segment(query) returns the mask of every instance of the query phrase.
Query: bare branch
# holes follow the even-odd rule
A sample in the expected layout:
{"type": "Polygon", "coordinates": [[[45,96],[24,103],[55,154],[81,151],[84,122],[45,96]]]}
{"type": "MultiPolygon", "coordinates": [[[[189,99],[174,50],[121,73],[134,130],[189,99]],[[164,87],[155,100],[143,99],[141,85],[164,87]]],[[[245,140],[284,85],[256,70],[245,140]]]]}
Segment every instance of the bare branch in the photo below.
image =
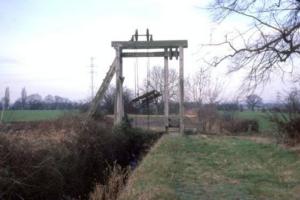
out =
{"type": "Polygon", "coordinates": [[[252,21],[247,30],[243,32],[237,30],[235,34],[227,35],[226,33],[224,41],[217,43],[206,45],[207,48],[211,47],[215,48],[220,47],[225,54],[221,55],[215,55],[209,58],[202,58],[212,66],[216,67],[226,61],[230,61],[229,69],[229,73],[237,71],[241,69],[248,69],[248,74],[246,77],[244,85],[251,87],[256,87],[257,85],[266,83],[274,71],[279,70],[285,73],[285,68],[290,68],[292,72],[294,67],[293,59],[298,58],[300,51],[300,2],[297,0],[280,0],[276,1],[258,0],[214,0],[214,2],[209,8],[215,15],[217,20],[223,21],[231,15],[242,16],[252,21]]]}

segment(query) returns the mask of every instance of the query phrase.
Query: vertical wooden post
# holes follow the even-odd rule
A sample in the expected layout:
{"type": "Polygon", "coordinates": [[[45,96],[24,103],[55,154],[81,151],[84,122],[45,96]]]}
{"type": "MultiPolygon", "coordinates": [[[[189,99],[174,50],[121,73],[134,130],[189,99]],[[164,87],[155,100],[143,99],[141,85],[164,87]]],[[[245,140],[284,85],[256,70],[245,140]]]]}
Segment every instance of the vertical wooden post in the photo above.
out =
{"type": "Polygon", "coordinates": [[[120,50],[120,79],[119,77],[120,81],[119,83],[120,85],[119,99],[120,103],[119,101],[120,113],[120,121],[122,121],[124,117],[124,108],[123,93],[123,84],[125,77],[124,79],[123,72],[123,59],[121,55],[122,55],[122,50],[120,50]]]}
{"type": "Polygon", "coordinates": [[[179,108],[180,126],[180,134],[183,134],[184,132],[184,104],[183,106],[184,100],[184,55],[183,48],[181,45],[179,48],[179,98],[179,108]]]}
{"type": "Polygon", "coordinates": [[[165,49],[164,64],[164,118],[165,130],[168,134],[169,120],[169,77],[168,60],[168,51],[169,50],[165,49]]]}
{"type": "Polygon", "coordinates": [[[115,102],[116,104],[114,114],[115,117],[114,122],[115,125],[120,124],[124,116],[124,112],[123,97],[123,80],[124,80],[123,76],[122,63],[121,48],[117,47],[116,50],[116,60],[117,58],[116,67],[116,87],[115,102]]]}

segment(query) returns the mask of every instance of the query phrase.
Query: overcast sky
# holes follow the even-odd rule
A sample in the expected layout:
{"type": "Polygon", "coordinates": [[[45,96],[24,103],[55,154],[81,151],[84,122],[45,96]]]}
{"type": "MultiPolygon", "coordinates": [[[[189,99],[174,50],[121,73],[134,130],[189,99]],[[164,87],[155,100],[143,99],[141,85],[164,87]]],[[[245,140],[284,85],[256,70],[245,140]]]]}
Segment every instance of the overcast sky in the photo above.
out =
{"type": "MultiPolygon", "coordinates": [[[[26,86],[27,94],[38,93],[44,96],[48,94],[59,95],[75,100],[87,99],[90,95],[90,76],[89,71],[90,57],[95,57],[95,91],[99,86],[116,54],[111,46],[111,40],[129,40],[136,28],[142,33],[148,27],[155,40],[187,39],[190,47],[185,50],[185,76],[192,76],[202,65],[200,44],[211,42],[211,36],[216,39],[224,37],[224,33],[230,29],[243,26],[242,22],[237,19],[220,26],[213,23],[208,12],[199,8],[209,1],[198,0],[84,0],[0,0],[0,98],[4,95],[5,87],[10,87],[12,100],[19,98],[22,88],[26,86]]],[[[237,89],[242,77],[241,73],[231,75],[224,80],[225,89],[224,98],[229,99],[237,89]]],[[[134,79],[133,72],[135,59],[124,60],[125,87],[134,88],[134,79]]],[[[273,81],[272,85],[266,87],[271,88],[259,93],[268,101],[273,99],[276,95],[276,91],[290,87],[278,81],[273,81]]],[[[140,85],[146,74],[146,59],[138,59],[140,71],[140,85]]],[[[215,77],[223,77],[226,71],[225,67],[216,68],[213,73],[215,77]]],[[[151,66],[158,65],[163,66],[163,59],[150,59],[151,66]]],[[[178,68],[178,61],[172,61],[170,66],[176,69],[178,68]]]]}

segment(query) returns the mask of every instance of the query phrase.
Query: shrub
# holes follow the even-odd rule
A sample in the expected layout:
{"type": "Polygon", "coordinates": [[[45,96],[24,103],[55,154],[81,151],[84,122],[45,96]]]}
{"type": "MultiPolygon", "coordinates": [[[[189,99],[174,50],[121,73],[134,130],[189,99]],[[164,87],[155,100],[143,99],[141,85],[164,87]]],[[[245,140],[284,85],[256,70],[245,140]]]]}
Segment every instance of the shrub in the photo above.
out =
{"type": "Polygon", "coordinates": [[[250,119],[237,119],[233,118],[229,120],[223,120],[222,125],[221,125],[223,130],[224,129],[232,133],[236,133],[251,132],[258,132],[259,130],[259,125],[257,121],[258,120],[250,119]]]}
{"type": "Polygon", "coordinates": [[[272,113],[274,114],[270,116],[270,120],[274,123],[275,123],[277,131],[277,139],[287,143],[294,144],[299,143],[300,141],[300,116],[298,115],[289,115],[282,113],[272,113]]]}
{"type": "Polygon", "coordinates": [[[132,129],[123,125],[114,129],[101,122],[91,121],[84,123],[79,119],[70,119],[73,123],[65,123],[63,129],[56,128],[61,126],[62,120],[53,123],[54,128],[51,126],[46,128],[38,125],[24,133],[1,134],[0,137],[0,199],[69,199],[73,198],[80,199],[87,199],[90,193],[93,189],[96,183],[104,184],[107,176],[106,169],[114,163],[126,168],[133,159],[137,159],[146,148],[159,137],[159,134],[145,132],[139,129],[132,129]]]}
{"type": "Polygon", "coordinates": [[[295,88],[292,88],[287,95],[284,100],[284,103],[280,106],[283,107],[282,111],[273,112],[270,116],[270,120],[274,123],[275,123],[277,129],[275,133],[277,133],[277,139],[282,140],[285,142],[292,144],[296,144],[296,143],[300,142],[300,93],[299,89],[295,88]]]}
{"type": "Polygon", "coordinates": [[[224,128],[227,132],[228,131],[231,133],[237,133],[254,132],[258,132],[259,130],[259,125],[257,120],[255,119],[240,119],[235,116],[235,112],[233,111],[225,111],[227,112],[223,112],[220,123],[220,126],[221,132],[224,128]]]}

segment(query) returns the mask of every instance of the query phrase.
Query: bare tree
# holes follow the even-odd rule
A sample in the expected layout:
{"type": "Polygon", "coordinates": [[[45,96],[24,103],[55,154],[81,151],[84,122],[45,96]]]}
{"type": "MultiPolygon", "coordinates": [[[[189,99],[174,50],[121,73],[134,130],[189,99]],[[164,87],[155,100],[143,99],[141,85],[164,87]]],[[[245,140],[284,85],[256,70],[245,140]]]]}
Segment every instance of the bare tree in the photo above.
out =
{"type": "Polygon", "coordinates": [[[37,93],[33,94],[32,94],[28,96],[27,95],[27,100],[28,108],[33,110],[42,109],[43,105],[43,100],[41,95],[37,93]]]}
{"type": "MultiPolygon", "coordinates": [[[[162,67],[158,66],[154,66],[151,70],[149,75],[149,79],[147,82],[147,77],[144,81],[144,83],[143,88],[140,89],[144,92],[146,92],[148,87],[148,91],[152,90],[156,90],[162,94],[163,94],[164,88],[164,70],[162,67]]],[[[169,89],[168,87],[169,93],[169,99],[175,101],[176,101],[178,97],[178,88],[179,76],[177,71],[173,69],[169,69],[169,89]]],[[[156,112],[158,112],[159,108],[159,104],[161,103],[163,99],[162,98],[158,98],[154,101],[156,108],[156,112]]]]}
{"type": "Polygon", "coordinates": [[[210,77],[208,73],[202,68],[200,68],[200,70],[194,74],[194,75],[191,80],[192,82],[191,87],[190,89],[193,101],[198,103],[201,104],[205,101],[206,94],[205,96],[206,91],[205,90],[207,89],[208,85],[210,82],[210,77]]]}
{"type": "Polygon", "coordinates": [[[256,107],[259,105],[262,104],[262,98],[255,94],[251,94],[253,95],[249,95],[246,97],[246,101],[248,108],[252,110],[253,112],[255,108],[256,107]]]}
{"type": "Polygon", "coordinates": [[[21,97],[22,109],[24,109],[26,105],[27,95],[25,87],[24,87],[21,92],[21,97]]]}
{"type": "Polygon", "coordinates": [[[9,109],[10,101],[10,96],[9,87],[6,87],[5,91],[4,102],[4,107],[5,109],[9,109]]]}
{"type": "MultiPolygon", "coordinates": [[[[104,97],[99,108],[102,112],[109,114],[113,114],[114,112],[114,107],[116,88],[111,86],[110,86],[105,93],[104,97]]],[[[133,92],[128,88],[123,88],[123,94],[124,108],[126,113],[132,113],[136,111],[131,103],[131,101],[133,98],[133,92]]]]}
{"type": "Polygon", "coordinates": [[[226,48],[228,53],[220,56],[214,57],[207,61],[212,65],[216,66],[227,60],[231,61],[229,72],[233,72],[242,69],[247,69],[248,74],[244,82],[248,88],[254,88],[259,84],[264,83],[269,80],[270,76],[274,70],[279,70],[284,73],[287,72],[293,72],[294,64],[294,59],[298,57],[300,53],[300,35],[299,31],[300,25],[300,19],[299,15],[300,7],[300,0],[276,0],[272,1],[266,0],[213,0],[209,7],[214,15],[214,19],[220,23],[224,21],[232,15],[244,18],[250,22],[246,31],[236,31],[230,34],[226,34],[224,41],[214,44],[209,44],[214,47],[221,46],[226,48]]]}
{"type": "Polygon", "coordinates": [[[211,104],[215,104],[218,100],[222,91],[222,87],[218,80],[213,80],[209,69],[200,68],[200,70],[194,74],[195,75],[190,78],[191,79],[186,81],[188,86],[187,90],[191,100],[200,104],[207,103],[211,104]]]}
{"type": "Polygon", "coordinates": [[[196,103],[197,107],[198,126],[199,130],[204,132],[211,131],[217,120],[218,116],[217,110],[217,106],[216,106],[222,91],[222,87],[217,80],[213,80],[210,69],[200,68],[200,71],[195,72],[193,76],[186,80],[186,93],[190,96],[190,100],[195,103],[196,103]]]}
{"type": "Polygon", "coordinates": [[[104,111],[105,112],[109,114],[113,114],[114,112],[114,107],[115,95],[116,89],[114,87],[110,86],[106,91],[102,101],[102,106],[101,106],[104,111]]]}
{"type": "Polygon", "coordinates": [[[288,112],[290,116],[294,114],[297,115],[300,111],[300,93],[299,89],[295,88],[292,88],[292,89],[288,94],[286,98],[286,102],[287,112],[288,112]]]}
{"type": "MultiPolygon", "coordinates": [[[[149,81],[149,89],[156,90],[160,92],[161,93],[163,93],[164,89],[164,70],[162,67],[158,66],[154,66],[151,70],[150,72],[149,81]]],[[[177,71],[173,69],[169,69],[169,97],[171,100],[175,100],[177,98],[178,84],[179,77],[177,71]]],[[[144,86],[143,90],[146,90],[148,84],[146,79],[144,82],[144,86]]]]}

